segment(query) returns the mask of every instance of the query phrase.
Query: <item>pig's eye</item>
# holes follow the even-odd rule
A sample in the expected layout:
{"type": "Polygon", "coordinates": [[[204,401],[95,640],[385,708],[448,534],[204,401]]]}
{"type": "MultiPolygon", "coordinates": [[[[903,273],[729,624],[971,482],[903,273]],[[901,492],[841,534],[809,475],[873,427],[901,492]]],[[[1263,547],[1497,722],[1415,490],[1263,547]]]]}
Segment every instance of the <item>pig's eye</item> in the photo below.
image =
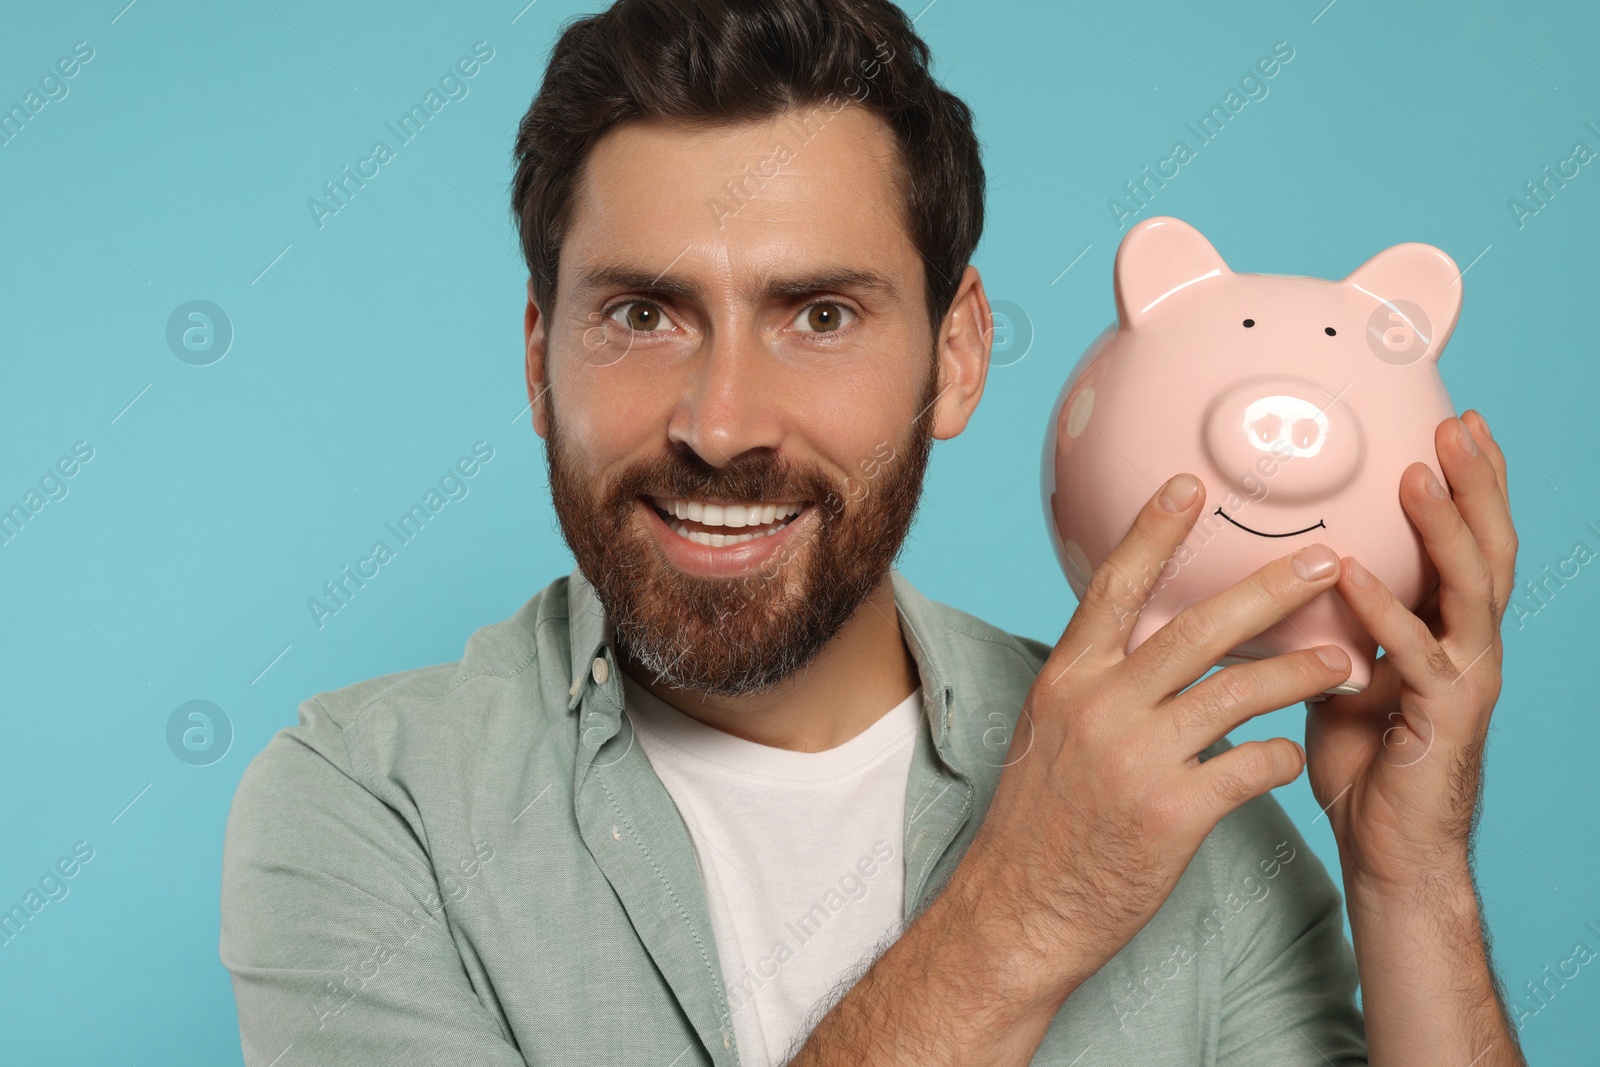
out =
{"type": "Polygon", "coordinates": [[[1328,327],[1325,327],[1324,333],[1330,337],[1336,335],[1336,330],[1332,326],[1328,327]]]}
{"type": "Polygon", "coordinates": [[[1248,318],[1243,321],[1242,325],[1247,328],[1255,327],[1255,320],[1248,318]]]}

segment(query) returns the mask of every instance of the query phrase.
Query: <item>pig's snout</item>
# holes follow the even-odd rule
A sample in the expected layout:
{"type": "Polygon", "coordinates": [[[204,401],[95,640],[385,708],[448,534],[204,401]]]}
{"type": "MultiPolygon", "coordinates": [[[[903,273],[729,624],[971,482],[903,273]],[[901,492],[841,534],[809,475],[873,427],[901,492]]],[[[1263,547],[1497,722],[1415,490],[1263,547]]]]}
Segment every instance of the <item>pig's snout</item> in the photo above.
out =
{"type": "Polygon", "coordinates": [[[1320,500],[1334,495],[1347,486],[1360,468],[1363,434],[1354,413],[1334,395],[1311,383],[1290,378],[1261,378],[1247,381],[1220,395],[1207,412],[1204,425],[1205,444],[1210,457],[1228,481],[1258,499],[1264,494],[1286,502],[1320,500]]]}

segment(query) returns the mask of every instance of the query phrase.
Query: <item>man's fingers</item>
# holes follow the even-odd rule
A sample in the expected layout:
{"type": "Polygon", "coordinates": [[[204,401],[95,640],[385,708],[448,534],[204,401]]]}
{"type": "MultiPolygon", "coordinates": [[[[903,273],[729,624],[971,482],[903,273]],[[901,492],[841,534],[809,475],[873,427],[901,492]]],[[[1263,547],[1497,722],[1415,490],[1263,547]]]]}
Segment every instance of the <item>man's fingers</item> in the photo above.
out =
{"type": "Polygon", "coordinates": [[[1230,587],[1183,609],[1129,655],[1126,664],[1138,693],[1156,703],[1191,684],[1232,649],[1274,625],[1338,582],[1339,557],[1320,541],[1286,557],[1273,560],[1230,587]]]}
{"type": "Polygon", "coordinates": [[[1298,777],[1305,765],[1304,749],[1286,737],[1241,743],[1199,765],[1193,773],[1196,789],[1191,801],[1190,815],[1198,825],[1213,826],[1225,816],[1244,803],[1273,789],[1288,784],[1298,777]]]}
{"type": "Polygon", "coordinates": [[[1476,417],[1477,430],[1463,416],[1458,425],[1469,434],[1478,451],[1474,455],[1463,439],[1457,438],[1453,429],[1441,431],[1437,438],[1450,441],[1449,447],[1440,450],[1440,459],[1449,483],[1451,499],[1489,566],[1493,577],[1493,610],[1490,622],[1496,629],[1511,597],[1518,543],[1506,492],[1504,461],[1489,439],[1481,417],[1476,417]]]}
{"type": "MultiPolygon", "coordinates": [[[[1506,460],[1503,452],[1493,437],[1485,417],[1474,408],[1467,413],[1473,420],[1470,428],[1476,441],[1488,456],[1496,472],[1502,494],[1506,499],[1509,508],[1509,495],[1506,460]]],[[[1463,416],[1463,422],[1468,416],[1463,416]]]]}
{"type": "MultiPolygon", "coordinates": [[[[1509,590],[1497,590],[1497,583],[1511,579],[1486,557],[1483,545],[1450,492],[1424,463],[1416,462],[1403,473],[1400,494],[1401,502],[1439,576],[1439,611],[1444,635],[1479,648],[1493,640],[1499,625],[1497,600],[1507,600],[1509,590]]],[[[1440,429],[1440,439],[1448,439],[1449,465],[1462,483],[1456,491],[1463,500],[1472,500],[1485,507],[1504,509],[1493,474],[1481,457],[1467,457],[1453,441],[1454,433],[1445,422],[1440,429]]],[[[1509,570],[1510,558],[1503,565],[1509,570]]]]}
{"type": "Polygon", "coordinates": [[[1204,497],[1204,487],[1196,476],[1182,472],[1167,481],[1143,506],[1128,532],[1094,573],[1081,603],[1043,670],[1053,676],[1085,658],[1101,666],[1120,661],[1141,611],[1152,592],[1161,571],[1190,531],[1204,497]]]}
{"type": "Polygon", "coordinates": [[[1169,727],[1186,757],[1196,754],[1248,720],[1314,696],[1348,678],[1352,666],[1348,655],[1334,645],[1285,653],[1250,663],[1230,665],[1197,683],[1167,702],[1161,711],[1169,717],[1169,727]]]}
{"type": "MultiPolygon", "coordinates": [[[[1362,625],[1381,646],[1403,680],[1424,696],[1436,697],[1453,687],[1471,663],[1456,664],[1444,650],[1426,625],[1402,604],[1382,582],[1353,557],[1345,557],[1342,563],[1344,578],[1339,590],[1341,596],[1362,625]]],[[[1490,636],[1476,656],[1488,651],[1490,636]]]]}

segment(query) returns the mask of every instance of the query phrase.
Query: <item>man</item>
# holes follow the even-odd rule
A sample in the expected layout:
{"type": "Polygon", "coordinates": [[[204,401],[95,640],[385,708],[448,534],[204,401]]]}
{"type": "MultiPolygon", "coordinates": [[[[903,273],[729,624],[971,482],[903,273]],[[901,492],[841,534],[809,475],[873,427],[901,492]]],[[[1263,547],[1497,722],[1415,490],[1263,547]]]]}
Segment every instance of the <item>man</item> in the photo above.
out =
{"type": "Polygon", "coordinates": [[[1131,576],[1161,569],[1203,509],[1203,486],[1180,472],[1151,499],[1052,648],[925,599],[891,566],[911,525],[932,441],[961,433],[985,385],[991,314],[971,256],[982,228],[983,174],[968,110],[928,77],[928,53],[904,14],[883,0],[625,0],[564,30],[518,138],[513,203],[530,272],[525,361],[535,429],[546,440],[551,496],[578,568],[469,640],[461,660],[317,694],[248,767],[229,817],[220,954],[233,974],[247,1063],[551,1065],[823,1064],[1521,1064],[1489,964],[1469,862],[1484,735],[1500,684],[1498,624],[1515,563],[1503,458],[1477,415],[1440,424],[1435,444],[1454,493],[1431,494],[1417,463],[1397,487],[1442,577],[1420,620],[1350,560],[1311,544],[1186,611],[1129,656],[1122,652],[1142,599],[1131,576]],[[1309,775],[1339,842],[1345,899],[1268,792],[1299,775],[1306,755],[1288,738],[1229,745],[1225,733],[1251,717],[1315,696],[1349,675],[1349,660],[1308,650],[1203,675],[1225,651],[1332,587],[1388,651],[1369,690],[1308,708],[1309,775]],[[1406,767],[1390,758],[1393,737],[1416,739],[1430,754],[1406,767]]]}

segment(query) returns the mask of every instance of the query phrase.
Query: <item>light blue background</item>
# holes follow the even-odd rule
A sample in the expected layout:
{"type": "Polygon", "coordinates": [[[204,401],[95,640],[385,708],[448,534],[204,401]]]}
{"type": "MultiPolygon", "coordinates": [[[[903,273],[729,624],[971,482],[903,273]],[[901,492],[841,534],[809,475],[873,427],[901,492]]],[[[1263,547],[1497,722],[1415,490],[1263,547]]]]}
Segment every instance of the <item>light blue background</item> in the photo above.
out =
{"type": "MultiPolygon", "coordinates": [[[[0,554],[0,699],[7,734],[0,770],[0,905],[10,906],[81,839],[96,855],[0,955],[0,1059],[86,1065],[240,1063],[233,997],[217,955],[219,848],[238,775],[309,694],[383,673],[455,659],[472,629],[506,616],[571,564],[547,500],[540,443],[526,421],[520,337],[524,278],[506,210],[510,143],[561,21],[588,8],[559,0],[330,7],[301,0],[103,2],[6,5],[0,26],[0,105],[10,108],[79,40],[95,57],[0,153],[0,506],[10,507],[79,439],[95,456],[0,554]],[[313,625],[305,603],[481,439],[495,459],[323,629],[313,625]],[[320,231],[305,204],[481,39],[495,57],[320,231]],[[164,339],[169,314],[193,298],[221,305],[237,333],[224,360],[201,368],[177,360],[164,339]],[[236,733],[224,758],[201,768],[177,760],[165,741],[168,716],[192,698],[219,703],[236,733]]],[[[1442,365],[1459,407],[1484,410],[1508,454],[1524,584],[1600,538],[1600,478],[1588,434],[1594,423],[1600,163],[1587,166],[1521,227],[1506,202],[1581,140],[1600,150],[1599,26],[1593,5],[1470,0],[1404,5],[1355,0],[1213,5],[939,0],[919,17],[947,85],[975,108],[991,180],[987,233],[976,257],[993,297],[1022,307],[1035,335],[1027,355],[1004,340],[969,432],[937,448],[903,570],[926,592],[1020,633],[1054,641],[1075,604],[1046,541],[1038,498],[1038,447],[1055,393],[1079,353],[1113,316],[1109,269],[1120,233],[1106,203],[1281,40],[1293,59],[1139,215],[1178,214],[1208,234],[1235,269],[1338,277],[1397,241],[1430,241],[1467,266],[1465,311],[1442,365]]],[[[1492,736],[1478,865],[1498,965],[1514,997],[1600,922],[1595,709],[1600,568],[1591,563],[1546,603],[1520,590],[1526,625],[1507,615],[1505,684],[1492,736]]],[[[1600,971],[1589,966],[1526,1024],[1521,1037],[1535,1063],[1592,1060],[1600,971]]],[[[1277,793],[1333,871],[1337,855],[1303,779],[1277,793]]],[[[1233,735],[1301,734],[1299,704],[1233,735]]]]}

